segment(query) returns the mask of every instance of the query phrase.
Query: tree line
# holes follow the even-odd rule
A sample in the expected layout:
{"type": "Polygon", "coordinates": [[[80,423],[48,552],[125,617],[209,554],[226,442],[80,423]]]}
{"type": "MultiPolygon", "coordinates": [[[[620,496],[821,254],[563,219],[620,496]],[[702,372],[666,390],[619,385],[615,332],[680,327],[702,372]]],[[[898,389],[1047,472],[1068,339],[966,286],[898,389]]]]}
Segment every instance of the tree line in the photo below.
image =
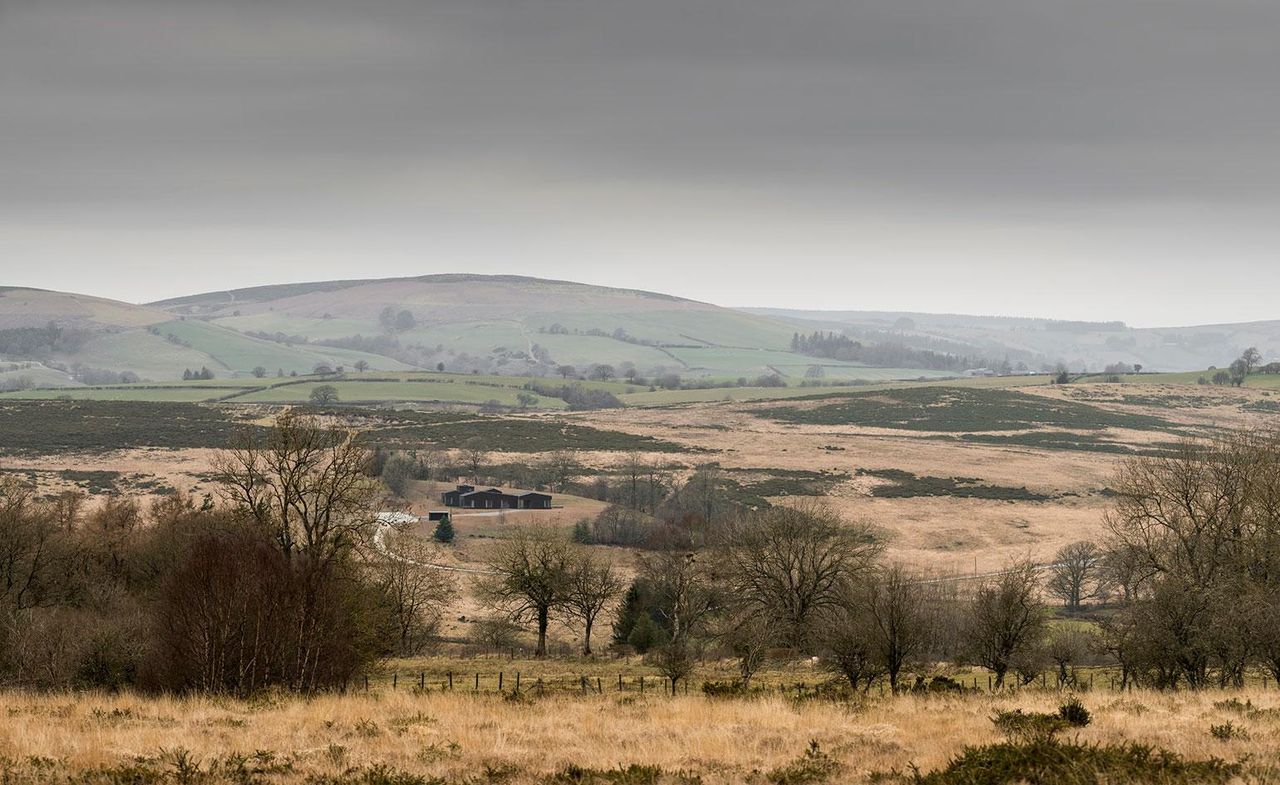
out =
{"type": "Polygon", "coordinates": [[[879,340],[872,343],[863,343],[844,334],[828,331],[815,331],[810,334],[794,333],[790,345],[791,351],[810,356],[850,362],[858,362],[877,367],[904,367],[957,372],[980,367],[990,368],[1003,373],[1013,372],[1014,368],[1007,359],[994,359],[912,347],[899,340],[879,340]]]}
{"type": "Polygon", "coordinates": [[[375,540],[382,487],[367,471],[369,453],[352,432],[286,413],[266,435],[244,435],[216,461],[217,493],[200,499],[174,494],[144,506],[131,499],[107,498],[94,508],[77,492],[42,500],[14,474],[0,477],[0,683],[39,688],[135,688],[245,695],[274,686],[308,693],[343,688],[381,657],[416,654],[432,639],[443,608],[455,588],[437,572],[417,566],[430,561],[427,543],[394,536],[375,540]]]}

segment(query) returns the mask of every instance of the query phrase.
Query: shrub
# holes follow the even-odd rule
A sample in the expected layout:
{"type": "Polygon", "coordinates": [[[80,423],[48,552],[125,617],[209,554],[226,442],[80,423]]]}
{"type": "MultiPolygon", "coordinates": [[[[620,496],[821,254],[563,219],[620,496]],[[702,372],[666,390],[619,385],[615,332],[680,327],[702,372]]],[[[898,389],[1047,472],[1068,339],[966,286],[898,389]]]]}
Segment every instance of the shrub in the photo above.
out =
{"type": "Polygon", "coordinates": [[[625,767],[620,766],[616,769],[606,770],[587,768],[574,764],[570,764],[548,780],[551,785],[657,785],[662,782],[669,781],[688,783],[699,783],[700,779],[678,772],[670,777],[664,777],[664,772],[661,767],[654,765],[631,764],[625,767]]]}
{"type": "Polygon", "coordinates": [[[1058,711],[1059,716],[1070,726],[1080,728],[1088,726],[1091,722],[1091,714],[1078,698],[1073,696],[1065,703],[1059,706],[1058,711]]]}
{"type": "Polygon", "coordinates": [[[966,748],[944,768],[925,775],[917,775],[913,781],[918,785],[1012,785],[1016,783],[1032,783],[1036,785],[1096,785],[1100,783],[1160,783],[1164,785],[1212,785],[1234,781],[1241,774],[1242,766],[1215,758],[1202,761],[1187,761],[1173,752],[1135,743],[1120,745],[1091,745],[1067,743],[1047,739],[1028,743],[1008,743],[966,748]]]}
{"type": "Polygon", "coordinates": [[[338,775],[313,775],[307,779],[308,785],[444,785],[444,779],[434,777],[430,778],[392,768],[381,763],[367,767],[349,769],[338,775]]]}
{"type": "Polygon", "coordinates": [[[1236,697],[1232,697],[1221,701],[1217,701],[1213,703],[1214,708],[1219,710],[1232,712],[1243,715],[1252,712],[1254,708],[1250,699],[1242,702],[1236,697]]]}
{"type": "Polygon", "coordinates": [[[717,698],[739,698],[763,694],[766,690],[762,687],[752,687],[745,685],[740,681],[728,680],[721,681],[705,681],[702,685],[702,692],[706,697],[717,698]]]}
{"type": "Polygon", "coordinates": [[[839,770],[840,764],[820,749],[819,743],[815,740],[811,740],[808,748],[801,756],[790,762],[770,771],[766,775],[767,780],[774,785],[802,785],[826,781],[839,770]]]}
{"type": "Polygon", "coordinates": [[[1212,737],[1221,741],[1242,740],[1248,740],[1250,737],[1246,729],[1228,721],[1224,723],[1210,726],[1209,731],[1212,737]]]}
{"type": "Polygon", "coordinates": [[[449,516],[446,516],[438,522],[433,533],[433,539],[438,542],[447,544],[453,542],[455,536],[455,532],[449,516]]]}
{"type": "Polygon", "coordinates": [[[1000,711],[991,719],[996,728],[1011,740],[1034,744],[1048,742],[1059,732],[1069,727],[1069,723],[1057,714],[1026,712],[1020,709],[1009,711],[1000,711]]]}

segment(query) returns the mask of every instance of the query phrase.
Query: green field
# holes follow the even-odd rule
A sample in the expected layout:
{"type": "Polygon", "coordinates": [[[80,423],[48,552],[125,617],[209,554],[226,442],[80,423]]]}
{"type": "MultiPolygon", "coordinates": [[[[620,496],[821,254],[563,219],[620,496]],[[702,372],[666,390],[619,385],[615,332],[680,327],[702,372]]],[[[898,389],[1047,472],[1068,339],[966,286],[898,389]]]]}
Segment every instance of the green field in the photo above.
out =
{"type": "Polygon", "coordinates": [[[192,348],[209,356],[217,365],[215,372],[220,369],[247,375],[254,367],[263,367],[273,372],[277,370],[307,372],[320,364],[350,366],[360,359],[368,362],[371,368],[382,370],[405,370],[409,366],[384,356],[337,348],[309,345],[288,345],[250,337],[216,325],[196,320],[177,320],[157,326],[162,335],[173,334],[178,339],[189,343],[192,348]]]}
{"type": "MultiPolygon", "coordinates": [[[[1125,382],[1165,384],[1179,384],[1201,386],[1198,381],[1202,378],[1210,381],[1217,371],[1207,371],[1129,375],[1120,376],[1121,380],[1125,382]]],[[[1244,386],[1249,388],[1264,389],[1280,389],[1280,374],[1265,374],[1255,373],[1246,378],[1244,386]]]]}
{"type": "Polygon", "coordinates": [[[191,387],[116,386],[112,387],[88,387],[33,390],[0,394],[0,400],[58,400],[168,402],[198,402],[214,400],[230,393],[235,389],[214,389],[191,387]]]}
{"type": "Polygon", "coordinates": [[[56,370],[34,362],[19,362],[17,363],[0,363],[0,384],[7,382],[17,382],[28,383],[32,386],[39,387],[56,387],[76,384],[65,372],[56,370]],[[6,370],[12,365],[12,370],[6,370]]]}

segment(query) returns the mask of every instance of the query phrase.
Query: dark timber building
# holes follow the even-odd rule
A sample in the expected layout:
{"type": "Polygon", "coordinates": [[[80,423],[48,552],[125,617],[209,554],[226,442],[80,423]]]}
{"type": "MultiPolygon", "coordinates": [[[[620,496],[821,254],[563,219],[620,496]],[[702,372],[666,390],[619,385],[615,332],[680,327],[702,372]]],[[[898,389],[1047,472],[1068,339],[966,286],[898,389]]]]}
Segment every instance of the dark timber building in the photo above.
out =
{"type": "Polygon", "coordinates": [[[479,489],[470,485],[458,485],[456,489],[446,492],[442,496],[443,503],[447,506],[468,509],[551,509],[551,495],[534,491],[503,489],[494,487],[479,489]]]}

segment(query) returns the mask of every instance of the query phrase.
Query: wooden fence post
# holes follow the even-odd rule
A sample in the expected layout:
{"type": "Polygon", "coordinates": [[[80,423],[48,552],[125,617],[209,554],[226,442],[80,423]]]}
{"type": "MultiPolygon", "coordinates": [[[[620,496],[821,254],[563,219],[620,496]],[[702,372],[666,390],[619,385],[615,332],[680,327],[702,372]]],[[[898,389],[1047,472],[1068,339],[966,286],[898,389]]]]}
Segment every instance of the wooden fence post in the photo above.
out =
{"type": "Polygon", "coordinates": [[[447,672],[448,682],[448,688],[451,692],[453,689],[453,675],[452,671],[447,672]]]}
{"type": "Polygon", "coordinates": [[[504,673],[501,670],[499,674],[498,685],[498,689],[501,693],[503,690],[504,673]]]}
{"type": "Polygon", "coordinates": [[[393,691],[396,691],[398,688],[398,673],[393,673],[393,691]]]}

